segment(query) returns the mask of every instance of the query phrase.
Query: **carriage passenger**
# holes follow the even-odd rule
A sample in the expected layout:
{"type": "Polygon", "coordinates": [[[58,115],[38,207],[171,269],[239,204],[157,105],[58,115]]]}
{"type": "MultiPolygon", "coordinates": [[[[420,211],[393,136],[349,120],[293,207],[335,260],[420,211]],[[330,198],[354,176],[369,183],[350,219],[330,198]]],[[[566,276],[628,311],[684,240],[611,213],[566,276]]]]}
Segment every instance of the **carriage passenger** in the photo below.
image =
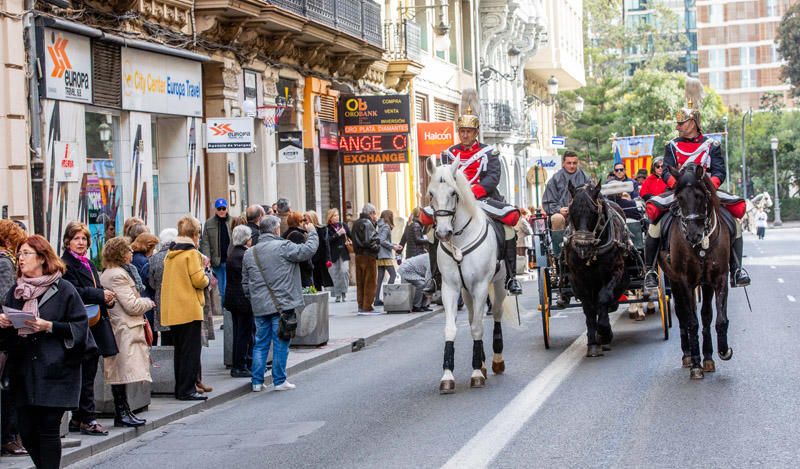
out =
{"type": "Polygon", "coordinates": [[[542,202],[545,211],[551,219],[551,225],[553,230],[563,230],[566,226],[566,218],[569,211],[570,195],[568,189],[570,181],[575,188],[583,185],[590,181],[589,177],[580,169],[578,154],[571,150],[567,150],[562,157],[562,169],[557,172],[547,183],[542,202]]]}

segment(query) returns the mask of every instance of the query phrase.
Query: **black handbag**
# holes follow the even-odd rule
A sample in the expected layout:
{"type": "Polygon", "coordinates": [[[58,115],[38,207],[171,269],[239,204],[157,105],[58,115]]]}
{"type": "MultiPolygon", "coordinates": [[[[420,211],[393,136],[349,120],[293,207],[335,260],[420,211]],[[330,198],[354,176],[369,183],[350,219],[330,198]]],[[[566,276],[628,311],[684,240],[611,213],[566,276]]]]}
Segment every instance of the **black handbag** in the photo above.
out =
{"type": "Polygon", "coordinates": [[[110,357],[118,354],[119,351],[110,321],[106,315],[101,314],[100,319],[96,325],[90,328],[92,334],[94,338],[101,355],[104,357],[110,357]]]}

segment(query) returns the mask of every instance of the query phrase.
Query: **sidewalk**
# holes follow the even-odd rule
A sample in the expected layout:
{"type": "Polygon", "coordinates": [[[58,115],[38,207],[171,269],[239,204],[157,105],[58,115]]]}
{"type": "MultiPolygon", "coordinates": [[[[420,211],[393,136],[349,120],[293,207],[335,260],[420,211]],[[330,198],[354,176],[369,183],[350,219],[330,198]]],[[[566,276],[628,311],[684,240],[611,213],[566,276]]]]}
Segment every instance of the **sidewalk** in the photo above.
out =
{"type": "MultiPolygon", "coordinates": [[[[147,424],[138,428],[113,428],[113,419],[103,418],[97,420],[109,430],[109,435],[103,437],[82,435],[71,432],[66,438],[80,440],[80,446],[62,450],[62,466],[69,465],[138,437],[145,433],[185,417],[224,403],[251,392],[250,379],[232,378],[223,363],[223,332],[217,331],[216,340],[210,342],[210,346],[202,350],[203,381],[214,388],[207,401],[195,402],[178,401],[168,396],[153,396],[149,409],[136,415],[147,420],[147,424]]],[[[395,331],[412,326],[441,312],[441,307],[434,305],[434,311],[425,313],[393,314],[374,316],[356,316],[355,287],[351,287],[347,297],[354,299],[343,303],[329,302],[330,339],[326,346],[311,348],[291,348],[286,372],[290,378],[300,372],[335,358],[358,350],[395,331]]],[[[34,468],[29,457],[1,457],[0,469],[13,468],[34,468]]],[[[221,317],[216,327],[221,325],[221,317]]],[[[264,392],[269,393],[270,386],[264,392]]],[[[268,376],[267,383],[272,381],[268,376]]]]}

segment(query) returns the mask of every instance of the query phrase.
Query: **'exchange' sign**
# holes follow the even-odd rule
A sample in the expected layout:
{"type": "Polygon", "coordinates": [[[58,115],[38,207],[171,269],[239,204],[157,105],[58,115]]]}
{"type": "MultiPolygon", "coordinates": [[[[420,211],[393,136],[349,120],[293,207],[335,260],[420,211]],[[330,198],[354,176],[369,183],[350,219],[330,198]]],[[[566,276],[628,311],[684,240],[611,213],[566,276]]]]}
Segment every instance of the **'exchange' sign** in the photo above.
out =
{"type": "Polygon", "coordinates": [[[401,163],[408,163],[408,131],[410,124],[409,99],[407,95],[399,95],[385,96],[355,96],[340,100],[339,123],[341,132],[339,138],[339,148],[343,165],[401,163]]]}

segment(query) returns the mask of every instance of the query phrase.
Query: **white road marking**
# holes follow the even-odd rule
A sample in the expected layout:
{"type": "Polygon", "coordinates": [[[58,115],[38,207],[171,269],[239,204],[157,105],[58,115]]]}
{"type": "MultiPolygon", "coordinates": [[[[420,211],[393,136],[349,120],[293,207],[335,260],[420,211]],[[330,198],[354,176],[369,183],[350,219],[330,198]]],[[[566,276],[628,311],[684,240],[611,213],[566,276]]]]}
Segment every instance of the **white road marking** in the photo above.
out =
{"type": "Polygon", "coordinates": [[[795,297],[791,295],[787,295],[788,300],[791,302],[796,302],[796,301],[795,297]]]}
{"type": "MultiPolygon", "coordinates": [[[[563,352],[552,362],[471,439],[441,467],[451,469],[488,467],[492,460],[497,456],[522,428],[524,424],[532,418],[553,393],[581,362],[586,352],[587,338],[584,332],[563,352]]],[[[610,320],[612,327],[622,315],[618,314],[610,320]]]]}
{"type": "Polygon", "coordinates": [[[776,266],[774,265],[770,265],[770,269],[776,269],[776,266]]]}
{"type": "Polygon", "coordinates": [[[783,284],[784,282],[785,281],[781,278],[779,278],[777,279],[778,283],[779,283],[783,284]]]}

